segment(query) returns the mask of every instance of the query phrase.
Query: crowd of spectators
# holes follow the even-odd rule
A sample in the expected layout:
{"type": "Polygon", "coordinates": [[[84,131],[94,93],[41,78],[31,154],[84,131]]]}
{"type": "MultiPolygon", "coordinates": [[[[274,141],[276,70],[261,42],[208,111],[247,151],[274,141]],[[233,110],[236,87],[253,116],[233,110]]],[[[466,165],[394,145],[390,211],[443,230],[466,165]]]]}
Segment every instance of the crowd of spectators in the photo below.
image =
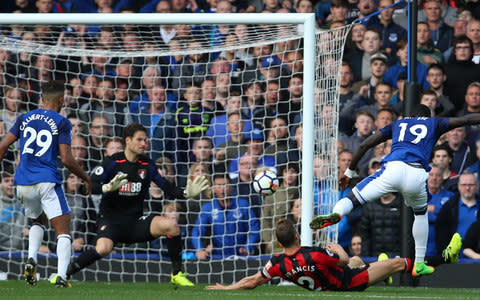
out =
{"type": "MultiPolygon", "coordinates": [[[[202,259],[212,256],[228,257],[279,251],[280,247],[273,234],[273,227],[280,218],[287,218],[299,225],[301,175],[303,55],[301,40],[295,39],[235,50],[197,51],[206,46],[222,49],[243,44],[255,35],[258,28],[282,34],[283,26],[216,25],[212,26],[167,25],[155,26],[113,25],[19,26],[1,26],[0,33],[21,50],[15,51],[0,48],[1,128],[3,135],[20,114],[41,105],[40,89],[43,82],[57,79],[65,82],[65,106],[62,112],[73,123],[72,150],[75,158],[86,171],[92,171],[105,157],[122,150],[121,131],[126,124],[137,122],[147,127],[150,140],[149,154],[163,176],[181,186],[196,176],[208,175],[212,187],[196,198],[171,203],[157,187],[153,186],[145,210],[178,212],[188,257],[202,259]],[[253,191],[251,183],[256,171],[267,167],[277,173],[281,182],[278,192],[264,198],[253,191]],[[62,48],[86,50],[80,55],[37,53],[27,47],[42,44],[62,48]],[[168,56],[135,56],[138,51],[154,51],[169,49],[168,56]],[[100,53],[125,53],[129,55],[107,56],[100,53]]],[[[316,13],[317,27],[334,30],[359,18],[348,35],[341,66],[332,69],[329,56],[318,60],[320,72],[326,87],[340,86],[339,114],[337,150],[338,162],[333,162],[329,152],[315,155],[315,214],[322,213],[321,204],[337,193],[340,198],[348,194],[355,182],[377,170],[383,156],[390,152],[391,142],[386,142],[368,151],[358,165],[360,175],[344,191],[332,186],[328,166],[333,164],[342,175],[360,143],[376,131],[402,117],[408,56],[405,3],[389,8],[393,0],[282,0],[190,0],[11,0],[0,3],[0,12],[19,13],[316,13]],[[380,15],[364,18],[382,8],[380,15]]],[[[475,2],[419,0],[417,78],[422,91],[419,102],[430,107],[432,115],[448,117],[480,112],[480,6],[475,2]]],[[[480,126],[469,126],[451,131],[441,138],[432,155],[433,166],[428,184],[433,199],[429,202],[430,237],[428,250],[432,255],[441,251],[453,231],[474,240],[465,254],[476,259],[478,255],[478,182],[479,160],[480,126]]],[[[402,195],[389,194],[344,218],[339,226],[339,241],[350,253],[372,256],[384,252],[399,255],[399,211],[402,195]]],[[[91,245],[99,196],[86,197],[76,176],[64,173],[65,191],[72,210],[73,248],[79,252],[91,245]]],[[[1,181],[3,222],[11,222],[12,236],[18,237],[1,243],[0,248],[23,248],[22,239],[28,235],[28,223],[19,215],[9,187],[12,170],[5,166],[1,181]]],[[[331,105],[324,105],[317,110],[322,121],[320,130],[332,129],[332,114],[338,109],[331,105]]],[[[6,154],[10,161],[15,162],[17,145],[6,154]]],[[[315,98],[328,97],[328,93],[317,86],[315,98]]],[[[154,248],[162,248],[162,240],[149,244],[154,248]]],[[[319,53],[329,50],[323,45],[319,45],[319,53]]],[[[51,242],[43,250],[54,249],[51,242]]]]}

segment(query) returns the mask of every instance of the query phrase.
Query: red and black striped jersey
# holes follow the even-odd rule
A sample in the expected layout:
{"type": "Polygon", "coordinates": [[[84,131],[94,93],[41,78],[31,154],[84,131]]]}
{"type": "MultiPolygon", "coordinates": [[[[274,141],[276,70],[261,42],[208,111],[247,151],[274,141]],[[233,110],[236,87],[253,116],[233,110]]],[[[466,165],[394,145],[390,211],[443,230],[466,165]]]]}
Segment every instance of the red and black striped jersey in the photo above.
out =
{"type": "Polygon", "coordinates": [[[167,195],[177,199],[184,199],[183,193],[183,189],[177,187],[162,177],[158,172],[153,162],[147,156],[140,156],[136,162],[129,162],[126,158],[124,152],[114,154],[110,157],[105,158],[103,164],[94,168],[91,176],[92,180],[92,193],[101,193],[101,186],[106,183],[110,182],[115,175],[120,174],[128,174],[127,178],[128,182],[122,186],[116,191],[103,194],[100,206],[100,217],[120,219],[121,218],[138,218],[143,215],[143,203],[148,196],[150,184],[153,180],[167,195]]]}
{"type": "Polygon", "coordinates": [[[342,267],[338,266],[339,256],[319,247],[301,247],[297,252],[291,255],[284,254],[277,254],[273,256],[264,267],[261,273],[268,281],[274,277],[279,277],[292,282],[304,288],[311,290],[328,290],[332,291],[345,289],[348,283],[344,281],[345,275],[351,270],[347,267],[342,267]]]}

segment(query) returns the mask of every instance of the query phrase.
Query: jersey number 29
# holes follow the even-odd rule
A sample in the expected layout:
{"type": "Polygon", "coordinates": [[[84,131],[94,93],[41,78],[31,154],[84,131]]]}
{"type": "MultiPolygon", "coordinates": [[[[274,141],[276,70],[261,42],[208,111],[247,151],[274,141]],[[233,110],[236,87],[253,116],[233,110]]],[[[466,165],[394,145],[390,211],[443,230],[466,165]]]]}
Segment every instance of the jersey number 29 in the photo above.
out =
{"type": "MultiPolygon", "coordinates": [[[[418,124],[411,126],[409,129],[409,133],[416,137],[411,141],[411,143],[415,144],[419,143],[422,139],[426,137],[428,132],[427,126],[423,124],[418,124]]],[[[408,126],[408,123],[400,123],[399,125],[401,129],[400,130],[398,141],[403,142],[405,138],[405,134],[408,126]]]]}
{"type": "Polygon", "coordinates": [[[24,145],[23,149],[22,154],[33,154],[35,149],[30,148],[31,144],[35,142],[35,143],[40,149],[33,155],[39,157],[46,153],[49,149],[51,145],[52,141],[52,135],[50,131],[43,129],[38,132],[34,129],[30,127],[26,127],[22,136],[27,139],[24,145]]]}

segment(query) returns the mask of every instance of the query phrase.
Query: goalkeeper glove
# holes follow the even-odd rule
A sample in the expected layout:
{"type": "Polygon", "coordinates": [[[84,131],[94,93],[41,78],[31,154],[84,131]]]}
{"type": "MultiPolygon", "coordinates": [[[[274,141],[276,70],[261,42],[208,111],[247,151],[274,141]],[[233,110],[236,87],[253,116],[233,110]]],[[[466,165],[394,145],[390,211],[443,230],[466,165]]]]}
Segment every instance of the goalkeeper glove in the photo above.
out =
{"type": "Polygon", "coordinates": [[[186,187],[184,191],[184,195],[186,199],[194,198],[209,187],[209,183],[206,177],[204,176],[199,176],[192,181],[190,178],[187,182],[187,183],[186,187]]]}
{"type": "Polygon", "coordinates": [[[107,184],[102,185],[102,192],[105,193],[109,192],[113,192],[119,189],[120,187],[128,182],[127,178],[126,180],[127,174],[118,174],[107,184]]]}

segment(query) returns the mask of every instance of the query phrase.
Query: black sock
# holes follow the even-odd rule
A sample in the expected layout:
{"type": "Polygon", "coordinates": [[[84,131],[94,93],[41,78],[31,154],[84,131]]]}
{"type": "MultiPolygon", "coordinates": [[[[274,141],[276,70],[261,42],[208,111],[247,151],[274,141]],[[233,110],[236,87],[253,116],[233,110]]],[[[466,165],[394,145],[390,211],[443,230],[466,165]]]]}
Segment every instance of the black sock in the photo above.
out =
{"type": "Polygon", "coordinates": [[[170,256],[172,267],[172,274],[175,275],[180,271],[181,271],[182,255],[182,241],[180,236],[171,237],[167,236],[166,243],[167,241],[168,255],[170,256]]]}
{"type": "Polygon", "coordinates": [[[67,275],[72,275],[89,265],[98,260],[102,258],[102,256],[97,252],[95,248],[91,248],[82,253],[79,257],[75,259],[69,267],[67,271],[67,275]]]}

